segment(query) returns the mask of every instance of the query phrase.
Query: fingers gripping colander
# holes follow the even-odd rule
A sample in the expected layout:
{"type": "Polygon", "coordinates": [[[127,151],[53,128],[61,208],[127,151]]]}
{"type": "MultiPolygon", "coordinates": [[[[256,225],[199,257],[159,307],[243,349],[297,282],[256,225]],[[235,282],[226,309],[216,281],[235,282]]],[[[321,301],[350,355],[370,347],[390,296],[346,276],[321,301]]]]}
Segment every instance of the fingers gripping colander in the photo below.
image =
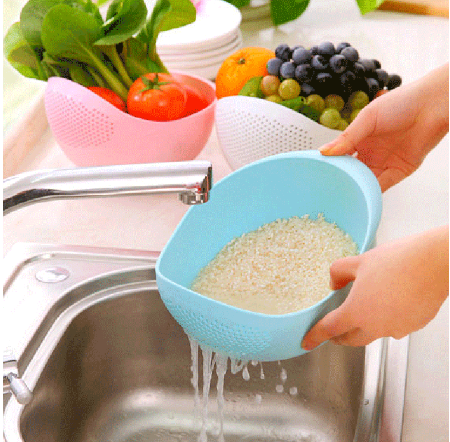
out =
{"type": "Polygon", "coordinates": [[[232,96],[221,98],[217,103],[215,117],[215,122],[218,139],[222,150],[227,161],[233,170],[260,159],[280,153],[286,152],[317,149],[324,144],[331,141],[339,135],[340,131],[330,129],[317,123],[301,114],[283,106],[263,99],[243,96],[232,96]]]}
{"type": "Polygon", "coordinates": [[[316,305],[298,312],[280,315],[271,315],[246,311],[200,295],[189,289],[193,280],[200,270],[232,239],[277,219],[308,214],[313,218],[322,212],[328,221],[334,222],[352,236],[360,251],[364,252],[372,246],[381,215],[381,192],[376,178],[366,166],[353,157],[325,157],[316,151],[283,153],[257,161],[234,172],[220,181],[212,188],[209,202],[189,209],[161,253],[156,266],[156,278],[161,297],[169,311],[184,329],[186,333],[205,346],[239,359],[266,361],[287,359],[302,354],[301,342],[305,334],[314,323],[342,303],[347,294],[346,290],[334,291],[316,305]]]}

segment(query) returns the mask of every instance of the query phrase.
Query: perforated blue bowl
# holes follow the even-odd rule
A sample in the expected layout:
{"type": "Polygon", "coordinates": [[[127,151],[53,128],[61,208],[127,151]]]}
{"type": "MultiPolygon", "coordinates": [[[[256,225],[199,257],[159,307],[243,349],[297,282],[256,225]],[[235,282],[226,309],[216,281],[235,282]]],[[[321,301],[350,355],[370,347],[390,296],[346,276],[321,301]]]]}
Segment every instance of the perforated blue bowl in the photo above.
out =
{"type": "Polygon", "coordinates": [[[300,347],[304,335],[316,322],[343,302],[350,288],[330,292],[328,296],[309,308],[289,314],[271,315],[248,311],[208,298],[189,289],[197,274],[232,239],[277,219],[308,214],[312,219],[322,212],[327,221],[335,223],[353,238],[361,253],[373,246],[381,215],[382,205],[381,191],[376,178],[368,168],[354,157],[326,157],[315,151],[303,151],[276,155],[258,161],[235,171],[213,186],[209,202],[189,209],[161,253],[156,266],[156,278],[161,297],[167,308],[187,334],[204,346],[242,360],[270,361],[288,359],[306,352],[300,347]]]}

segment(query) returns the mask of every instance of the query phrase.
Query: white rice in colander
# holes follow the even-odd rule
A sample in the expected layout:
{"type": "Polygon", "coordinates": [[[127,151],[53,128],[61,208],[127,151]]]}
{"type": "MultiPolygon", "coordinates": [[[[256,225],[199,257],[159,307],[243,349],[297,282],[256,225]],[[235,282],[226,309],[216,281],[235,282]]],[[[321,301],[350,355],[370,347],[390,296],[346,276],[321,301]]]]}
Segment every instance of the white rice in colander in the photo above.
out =
{"type": "Polygon", "coordinates": [[[349,235],[334,224],[326,221],[320,213],[317,219],[311,219],[308,215],[286,219],[279,219],[234,239],[223,248],[210,263],[201,270],[190,287],[195,291],[206,296],[243,309],[268,314],[283,314],[297,311],[313,305],[330,293],[329,282],[329,267],[336,259],[358,254],[357,246],[349,235]]]}

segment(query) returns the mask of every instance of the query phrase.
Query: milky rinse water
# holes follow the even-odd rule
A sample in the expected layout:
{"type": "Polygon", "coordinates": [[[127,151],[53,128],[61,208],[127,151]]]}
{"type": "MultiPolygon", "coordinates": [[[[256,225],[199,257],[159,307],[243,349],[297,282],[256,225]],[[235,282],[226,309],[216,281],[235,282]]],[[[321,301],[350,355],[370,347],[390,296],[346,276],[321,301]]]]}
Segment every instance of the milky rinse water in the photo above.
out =
{"type": "MultiPolygon", "coordinates": [[[[242,378],[246,381],[250,381],[250,374],[247,361],[242,361],[228,356],[213,352],[211,349],[201,346],[193,338],[189,337],[191,352],[191,369],[192,375],[191,382],[194,388],[194,420],[200,420],[200,430],[198,442],[208,442],[208,436],[207,434],[209,421],[209,403],[211,384],[214,373],[217,375],[217,393],[216,397],[218,414],[219,432],[217,438],[217,442],[225,442],[224,431],[224,408],[225,404],[224,389],[225,376],[228,370],[228,360],[230,363],[230,370],[231,374],[235,375],[242,372],[242,378]],[[200,360],[199,357],[200,353],[202,357],[202,376],[203,384],[201,388],[199,384],[200,380],[199,371],[200,360]]],[[[279,360],[280,370],[280,376],[281,384],[276,385],[275,391],[281,394],[284,390],[284,384],[288,377],[286,369],[281,367],[281,363],[279,360]]],[[[264,381],[265,377],[262,363],[254,360],[249,363],[255,367],[260,365],[260,373],[259,378],[264,381]]],[[[262,394],[255,394],[255,404],[261,404],[262,400],[262,394]]],[[[297,387],[291,387],[288,393],[292,396],[297,395],[297,387]]]]}
{"type": "Polygon", "coordinates": [[[228,359],[230,359],[230,370],[232,374],[236,374],[242,371],[243,380],[250,380],[250,376],[246,362],[237,360],[221,354],[215,353],[210,349],[202,347],[193,339],[189,337],[191,349],[191,369],[192,375],[191,382],[194,388],[194,403],[195,409],[194,416],[201,419],[201,427],[198,442],[207,442],[208,410],[211,381],[215,370],[217,377],[217,403],[219,426],[218,442],[224,442],[224,406],[225,402],[224,395],[224,383],[225,377],[228,367],[228,359]],[[202,366],[202,374],[203,384],[201,401],[200,398],[199,373],[199,349],[201,352],[203,361],[202,366]]]}

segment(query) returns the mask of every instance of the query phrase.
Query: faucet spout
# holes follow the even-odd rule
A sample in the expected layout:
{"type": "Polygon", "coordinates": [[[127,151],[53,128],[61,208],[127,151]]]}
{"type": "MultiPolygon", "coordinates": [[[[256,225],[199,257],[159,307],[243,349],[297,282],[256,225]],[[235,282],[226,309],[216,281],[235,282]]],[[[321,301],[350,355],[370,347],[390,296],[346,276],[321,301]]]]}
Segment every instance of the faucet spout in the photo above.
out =
{"type": "Polygon", "coordinates": [[[167,193],[177,193],[182,202],[189,205],[207,202],[212,184],[212,166],[209,161],[193,161],[180,162],[122,165],[43,170],[24,173],[3,180],[3,214],[5,215],[17,209],[34,203],[51,199],[69,199],[81,197],[100,197],[136,194],[167,193]]]}

